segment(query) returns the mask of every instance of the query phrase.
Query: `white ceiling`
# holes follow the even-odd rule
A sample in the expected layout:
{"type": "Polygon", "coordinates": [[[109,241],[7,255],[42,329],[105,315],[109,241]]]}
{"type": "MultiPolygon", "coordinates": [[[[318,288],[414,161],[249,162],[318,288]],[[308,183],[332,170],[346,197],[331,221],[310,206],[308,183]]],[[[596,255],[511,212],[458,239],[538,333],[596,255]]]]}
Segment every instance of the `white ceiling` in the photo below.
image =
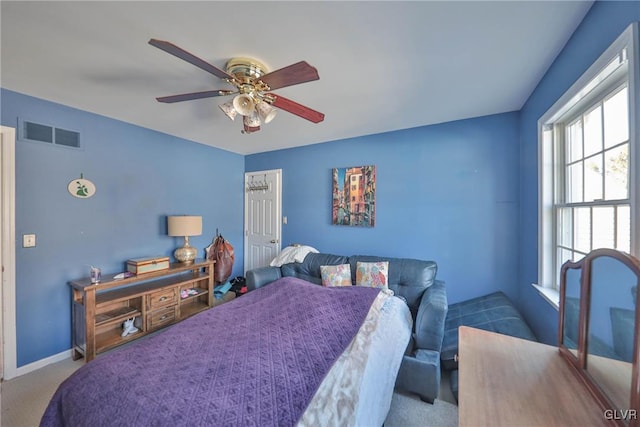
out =
{"type": "Polygon", "coordinates": [[[219,1],[57,2],[16,2],[1,0],[1,87],[242,154],[255,153],[511,111],[519,110],[588,10],[592,1],[350,2],[223,2],[219,1]],[[276,90],[275,92],[326,114],[324,122],[315,124],[283,111],[260,131],[250,135],[241,135],[242,121],[230,122],[217,105],[232,98],[214,98],[170,104],[158,103],[154,97],[217,89],[231,89],[228,84],[192,65],[148,44],[150,38],[167,40],[222,69],[230,57],[243,56],[257,58],[272,71],[304,59],[319,70],[320,80],[276,90]]]}

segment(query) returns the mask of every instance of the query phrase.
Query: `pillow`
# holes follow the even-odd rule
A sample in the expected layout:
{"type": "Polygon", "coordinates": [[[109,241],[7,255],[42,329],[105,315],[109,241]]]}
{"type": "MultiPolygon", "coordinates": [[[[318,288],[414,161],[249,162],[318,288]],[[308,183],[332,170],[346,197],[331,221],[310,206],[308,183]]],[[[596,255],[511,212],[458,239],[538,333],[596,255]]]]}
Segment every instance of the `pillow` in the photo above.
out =
{"type": "Polygon", "coordinates": [[[388,289],[388,261],[382,262],[356,262],[356,286],[363,286],[388,289]]]}
{"type": "Polygon", "coordinates": [[[339,265],[320,266],[321,275],[322,281],[322,285],[326,287],[347,286],[352,286],[350,264],[341,264],[339,265]]]}

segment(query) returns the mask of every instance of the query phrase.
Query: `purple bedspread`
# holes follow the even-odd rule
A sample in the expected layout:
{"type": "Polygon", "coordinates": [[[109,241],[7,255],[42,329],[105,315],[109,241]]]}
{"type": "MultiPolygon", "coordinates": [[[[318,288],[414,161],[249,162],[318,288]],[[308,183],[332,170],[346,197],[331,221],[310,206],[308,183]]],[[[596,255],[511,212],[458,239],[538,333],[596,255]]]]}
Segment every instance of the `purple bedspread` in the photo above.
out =
{"type": "Polygon", "coordinates": [[[41,420],[41,426],[291,426],[300,418],[329,369],[348,345],[362,324],[379,289],[363,287],[326,288],[294,278],[284,278],[230,302],[192,317],[160,333],[98,357],[82,367],[60,385],[41,420]]]}

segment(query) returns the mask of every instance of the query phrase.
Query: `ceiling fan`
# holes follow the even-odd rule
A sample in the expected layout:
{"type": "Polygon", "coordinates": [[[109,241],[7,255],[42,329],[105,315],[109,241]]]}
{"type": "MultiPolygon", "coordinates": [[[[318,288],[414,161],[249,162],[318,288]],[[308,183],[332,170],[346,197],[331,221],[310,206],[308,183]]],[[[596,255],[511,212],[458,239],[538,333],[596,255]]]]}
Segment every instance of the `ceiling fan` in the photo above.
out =
{"type": "Polygon", "coordinates": [[[242,133],[252,133],[260,130],[261,119],[266,123],[270,122],[278,111],[274,107],[281,109],[315,123],[319,123],[324,120],[324,114],[286,98],[269,91],[319,79],[318,71],[304,60],[272,72],[267,72],[266,67],[257,60],[242,57],[230,59],[226,65],[226,71],[222,70],[169,42],[150,38],[149,44],[188,62],[216,76],[234,86],[236,90],[213,90],[160,97],[156,98],[158,102],[171,103],[213,97],[237,94],[234,99],[219,106],[226,115],[233,121],[238,113],[243,116],[243,128],[242,133]]]}

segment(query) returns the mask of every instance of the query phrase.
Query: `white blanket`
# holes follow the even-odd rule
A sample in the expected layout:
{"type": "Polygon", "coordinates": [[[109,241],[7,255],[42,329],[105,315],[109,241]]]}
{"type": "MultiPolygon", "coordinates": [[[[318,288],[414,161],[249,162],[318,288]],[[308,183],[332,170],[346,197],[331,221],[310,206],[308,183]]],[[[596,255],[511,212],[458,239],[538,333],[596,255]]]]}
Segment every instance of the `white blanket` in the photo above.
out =
{"type": "Polygon", "coordinates": [[[270,266],[275,267],[279,267],[284,264],[296,262],[298,263],[302,263],[307,254],[311,252],[318,253],[318,250],[310,246],[302,245],[293,245],[285,248],[271,261],[270,266]]]}
{"type": "Polygon", "coordinates": [[[398,298],[392,297],[393,291],[385,290],[378,295],[357,335],[334,364],[321,384],[296,427],[334,426],[357,427],[379,426],[383,424],[390,408],[396,378],[410,335],[412,324],[412,319],[407,305],[398,298]]]}

